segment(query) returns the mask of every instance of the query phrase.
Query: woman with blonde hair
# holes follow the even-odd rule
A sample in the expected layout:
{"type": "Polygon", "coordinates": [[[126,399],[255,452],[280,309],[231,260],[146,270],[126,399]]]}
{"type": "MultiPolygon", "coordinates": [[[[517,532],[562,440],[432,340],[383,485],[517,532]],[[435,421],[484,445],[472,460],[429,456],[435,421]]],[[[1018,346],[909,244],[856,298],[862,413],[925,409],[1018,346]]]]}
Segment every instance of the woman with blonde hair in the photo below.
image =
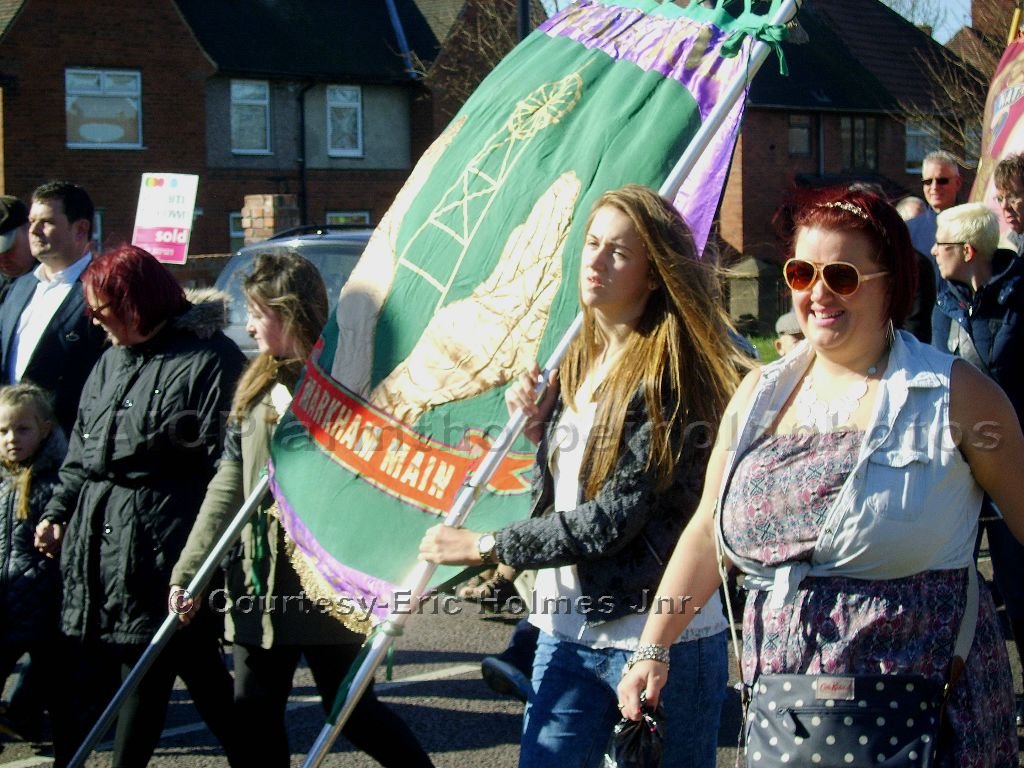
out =
{"type": "MultiPolygon", "coordinates": [[[[455,564],[499,563],[538,570],[531,622],[541,630],[533,670],[533,695],[526,707],[519,765],[598,766],[617,715],[615,685],[624,664],[634,650],[673,542],[696,508],[715,427],[738,381],[737,367],[747,364],[734,345],[732,329],[722,307],[716,267],[698,257],[690,231],[672,205],[644,186],[630,185],[602,194],[590,210],[580,265],[579,293],[585,324],[566,355],[557,387],[554,383],[539,404],[532,400],[537,367],[508,389],[508,410],[522,409],[528,418],[524,433],[538,445],[531,517],[488,534],[436,525],[421,542],[421,557],[432,562],[455,564]]],[[[680,674],[675,688],[666,694],[668,722],[665,766],[714,766],[719,717],[726,684],[725,623],[718,597],[711,597],[682,639],[665,653],[680,674]]]]}

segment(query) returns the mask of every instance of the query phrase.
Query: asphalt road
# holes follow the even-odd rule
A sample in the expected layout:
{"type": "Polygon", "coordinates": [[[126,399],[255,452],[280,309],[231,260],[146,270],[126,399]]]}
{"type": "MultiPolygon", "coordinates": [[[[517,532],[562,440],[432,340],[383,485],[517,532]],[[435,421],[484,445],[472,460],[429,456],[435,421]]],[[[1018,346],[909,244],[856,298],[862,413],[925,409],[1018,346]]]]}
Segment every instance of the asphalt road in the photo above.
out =
{"type": "MultiPolygon", "coordinates": [[[[479,664],[483,656],[502,650],[515,620],[478,612],[474,604],[455,603],[460,612],[452,615],[426,613],[412,617],[396,647],[392,682],[385,681],[382,669],[377,672],[377,694],[407,721],[439,768],[511,768],[516,765],[522,706],[516,701],[496,695],[479,678],[479,664]]],[[[220,755],[220,748],[193,710],[186,689],[176,688],[163,739],[150,765],[156,768],[227,768],[228,762],[220,755]]],[[[300,766],[323,725],[323,718],[308,671],[298,670],[287,719],[293,752],[292,766],[300,766]]],[[[739,723],[739,701],[736,692],[730,689],[719,737],[718,766],[733,766],[739,723]]],[[[52,764],[45,751],[19,742],[0,742],[0,767],[27,768],[52,764]]],[[[323,765],[332,767],[371,768],[378,763],[355,750],[341,737],[323,765]]],[[[110,765],[109,744],[102,744],[86,764],[91,768],[110,765]]],[[[1014,654],[1010,654],[1018,681],[1021,673],[1014,654]]]]}

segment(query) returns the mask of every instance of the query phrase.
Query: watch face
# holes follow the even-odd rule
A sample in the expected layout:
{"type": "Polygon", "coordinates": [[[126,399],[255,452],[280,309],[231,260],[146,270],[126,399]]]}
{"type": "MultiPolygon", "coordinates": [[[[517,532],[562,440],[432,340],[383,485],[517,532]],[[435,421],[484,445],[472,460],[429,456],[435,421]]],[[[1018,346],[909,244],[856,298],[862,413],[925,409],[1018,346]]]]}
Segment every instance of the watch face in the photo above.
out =
{"type": "Polygon", "coordinates": [[[478,550],[482,557],[490,554],[494,550],[496,543],[495,536],[489,533],[481,536],[478,540],[478,550]]]}

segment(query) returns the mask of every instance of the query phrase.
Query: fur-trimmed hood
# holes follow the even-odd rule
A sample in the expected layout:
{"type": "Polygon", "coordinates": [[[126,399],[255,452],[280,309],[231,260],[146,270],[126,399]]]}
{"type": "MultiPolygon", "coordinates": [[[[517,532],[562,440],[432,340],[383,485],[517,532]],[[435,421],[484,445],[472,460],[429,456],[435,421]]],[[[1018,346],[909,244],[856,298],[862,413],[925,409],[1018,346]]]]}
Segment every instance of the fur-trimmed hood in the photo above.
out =
{"type": "Polygon", "coordinates": [[[208,339],[216,332],[224,329],[228,323],[228,306],[230,299],[228,294],[212,288],[186,289],[186,298],[190,305],[187,309],[172,320],[170,324],[175,329],[192,332],[201,339],[208,339]]]}

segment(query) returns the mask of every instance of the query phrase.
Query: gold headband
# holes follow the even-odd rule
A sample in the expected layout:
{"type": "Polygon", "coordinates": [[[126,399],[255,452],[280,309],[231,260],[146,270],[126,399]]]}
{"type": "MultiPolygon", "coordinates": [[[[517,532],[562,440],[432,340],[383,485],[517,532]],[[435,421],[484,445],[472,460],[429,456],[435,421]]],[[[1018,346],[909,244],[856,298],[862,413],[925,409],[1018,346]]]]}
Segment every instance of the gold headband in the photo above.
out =
{"type": "Polygon", "coordinates": [[[839,208],[853,214],[866,221],[870,222],[870,218],[864,210],[858,206],[846,201],[833,201],[829,202],[823,203],[817,207],[834,208],[839,208]]]}

